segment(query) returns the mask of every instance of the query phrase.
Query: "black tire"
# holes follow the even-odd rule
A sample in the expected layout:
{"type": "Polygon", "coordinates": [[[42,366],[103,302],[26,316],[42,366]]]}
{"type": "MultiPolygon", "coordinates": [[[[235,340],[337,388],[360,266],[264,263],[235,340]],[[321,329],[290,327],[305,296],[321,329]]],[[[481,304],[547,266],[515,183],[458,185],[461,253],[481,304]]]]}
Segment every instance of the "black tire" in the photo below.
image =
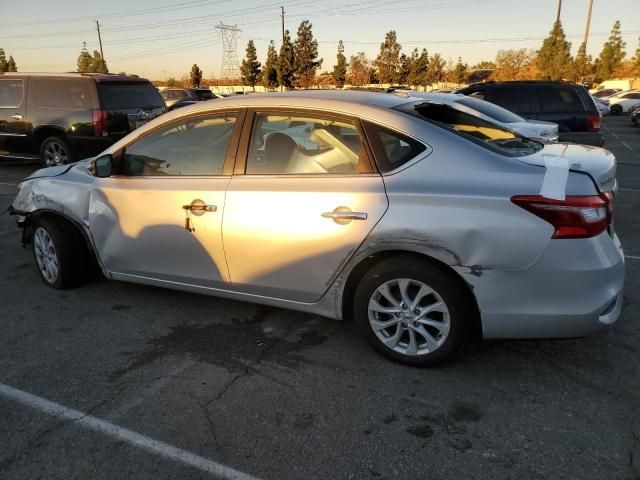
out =
{"type": "Polygon", "coordinates": [[[613,104],[615,105],[610,106],[610,112],[612,115],[616,115],[621,114],[623,110],[621,105],[617,104],[613,104]]]}
{"type": "Polygon", "coordinates": [[[64,220],[60,220],[49,217],[42,217],[35,220],[33,227],[32,249],[37,268],[42,280],[47,286],[57,289],[66,289],[79,285],[85,281],[92,266],[84,240],[76,228],[64,220]],[[40,229],[50,238],[53,248],[53,252],[48,248],[44,248],[49,255],[55,255],[57,268],[57,274],[46,275],[45,271],[49,271],[43,264],[49,265],[42,256],[42,250],[43,246],[40,229]]]}
{"type": "Polygon", "coordinates": [[[59,136],[53,136],[45,139],[40,146],[40,156],[42,167],[48,167],[70,163],[74,161],[74,156],[68,142],[63,138],[59,136]]]}
{"type": "MultiPolygon", "coordinates": [[[[392,360],[406,365],[421,366],[433,365],[455,355],[472,335],[472,330],[477,313],[470,295],[452,273],[430,261],[407,255],[393,257],[383,260],[374,266],[367,272],[355,291],[353,304],[355,324],[369,344],[382,355],[392,360]],[[369,317],[369,303],[378,288],[387,282],[391,282],[395,279],[408,279],[420,282],[431,288],[442,300],[448,310],[449,330],[441,345],[432,351],[414,355],[400,353],[386,346],[373,330],[369,317]]],[[[408,327],[402,335],[409,335],[408,327]]],[[[404,342],[408,345],[408,340],[404,342]]]]}

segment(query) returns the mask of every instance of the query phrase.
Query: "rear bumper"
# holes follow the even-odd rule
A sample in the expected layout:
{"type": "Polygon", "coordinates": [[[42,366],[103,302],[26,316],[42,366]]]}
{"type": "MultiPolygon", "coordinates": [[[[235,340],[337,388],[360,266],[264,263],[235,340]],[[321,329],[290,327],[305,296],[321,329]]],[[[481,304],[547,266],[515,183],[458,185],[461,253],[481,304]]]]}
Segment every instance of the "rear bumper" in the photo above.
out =
{"type": "Polygon", "coordinates": [[[604,135],[600,132],[560,132],[559,137],[559,141],[593,146],[601,147],[605,144],[604,135]]]}
{"type": "Polygon", "coordinates": [[[617,237],[612,240],[606,232],[594,238],[570,240],[552,240],[549,246],[537,261],[526,270],[485,270],[473,282],[473,287],[481,314],[484,338],[516,339],[527,338],[567,338],[584,336],[614,323],[620,317],[624,279],[624,257],[617,237]]]}

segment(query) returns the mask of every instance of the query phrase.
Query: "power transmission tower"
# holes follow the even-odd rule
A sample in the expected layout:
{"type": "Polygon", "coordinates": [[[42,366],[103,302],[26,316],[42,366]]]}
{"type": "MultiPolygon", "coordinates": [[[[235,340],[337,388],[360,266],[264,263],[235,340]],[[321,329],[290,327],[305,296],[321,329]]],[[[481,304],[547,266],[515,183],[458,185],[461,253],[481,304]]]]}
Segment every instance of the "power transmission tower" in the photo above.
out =
{"type": "Polygon", "coordinates": [[[223,54],[221,68],[221,78],[236,78],[240,77],[240,72],[237,51],[237,44],[239,33],[242,31],[235,25],[226,25],[221,22],[215,27],[218,31],[223,45],[223,54]]]}

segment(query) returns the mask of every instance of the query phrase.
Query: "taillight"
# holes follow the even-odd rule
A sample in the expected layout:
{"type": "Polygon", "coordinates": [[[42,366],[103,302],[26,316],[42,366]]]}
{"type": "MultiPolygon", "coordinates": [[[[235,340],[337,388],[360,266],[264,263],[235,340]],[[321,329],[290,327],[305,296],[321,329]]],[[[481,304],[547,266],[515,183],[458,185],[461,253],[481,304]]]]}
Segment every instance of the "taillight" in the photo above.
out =
{"type": "Polygon", "coordinates": [[[592,132],[597,132],[600,130],[601,124],[601,117],[598,113],[598,115],[592,115],[586,118],[587,126],[587,131],[592,132]]]}
{"type": "Polygon", "coordinates": [[[552,238],[586,238],[595,236],[606,230],[611,220],[611,205],[607,196],[603,194],[590,196],[568,196],[563,200],[550,199],[539,195],[518,195],[511,198],[512,202],[550,223],[555,229],[552,238]]]}
{"type": "Polygon", "coordinates": [[[107,110],[93,110],[92,120],[93,128],[93,132],[95,136],[108,136],[107,123],[107,110]]]}

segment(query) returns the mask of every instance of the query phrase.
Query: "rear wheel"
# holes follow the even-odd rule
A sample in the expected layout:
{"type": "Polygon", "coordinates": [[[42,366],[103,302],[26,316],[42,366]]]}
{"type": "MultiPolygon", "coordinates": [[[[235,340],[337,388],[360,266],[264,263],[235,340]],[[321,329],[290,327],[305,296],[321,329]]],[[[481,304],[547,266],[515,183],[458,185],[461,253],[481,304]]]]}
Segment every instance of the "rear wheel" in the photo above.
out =
{"type": "Polygon", "coordinates": [[[411,365],[427,365],[439,362],[453,355],[459,350],[470,333],[471,318],[474,313],[473,305],[467,293],[452,274],[428,261],[408,256],[387,259],[374,266],[366,275],[356,290],[354,298],[354,318],[359,329],[371,346],[386,357],[398,362],[411,365]]]}
{"type": "Polygon", "coordinates": [[[618,104],[617,104],[610,106],[610,110],[611,114],[618,115],[616,114],[621,114],[623,110],[622,106],[618,104]]]}
{"type": "Polygon", "coordinates": [[[55,137],[50,137],[44,140],[41,146],[40,152],[41,162],[44,167],[48,167],[66,164],[73,161],[73,156],[68,143],[63,138],[54,136],[55,137]]]}
{"type": "Polygon", "coordinates": [[[74,227],[63,221],[58,221],[51,218],[41,218],[36,220],[33,229],[32,248],[40,276],[45,284],[55,289],[66,289],[81,283],[86,277],[90,265],[86,248],[80,234],[74,227]]]}

